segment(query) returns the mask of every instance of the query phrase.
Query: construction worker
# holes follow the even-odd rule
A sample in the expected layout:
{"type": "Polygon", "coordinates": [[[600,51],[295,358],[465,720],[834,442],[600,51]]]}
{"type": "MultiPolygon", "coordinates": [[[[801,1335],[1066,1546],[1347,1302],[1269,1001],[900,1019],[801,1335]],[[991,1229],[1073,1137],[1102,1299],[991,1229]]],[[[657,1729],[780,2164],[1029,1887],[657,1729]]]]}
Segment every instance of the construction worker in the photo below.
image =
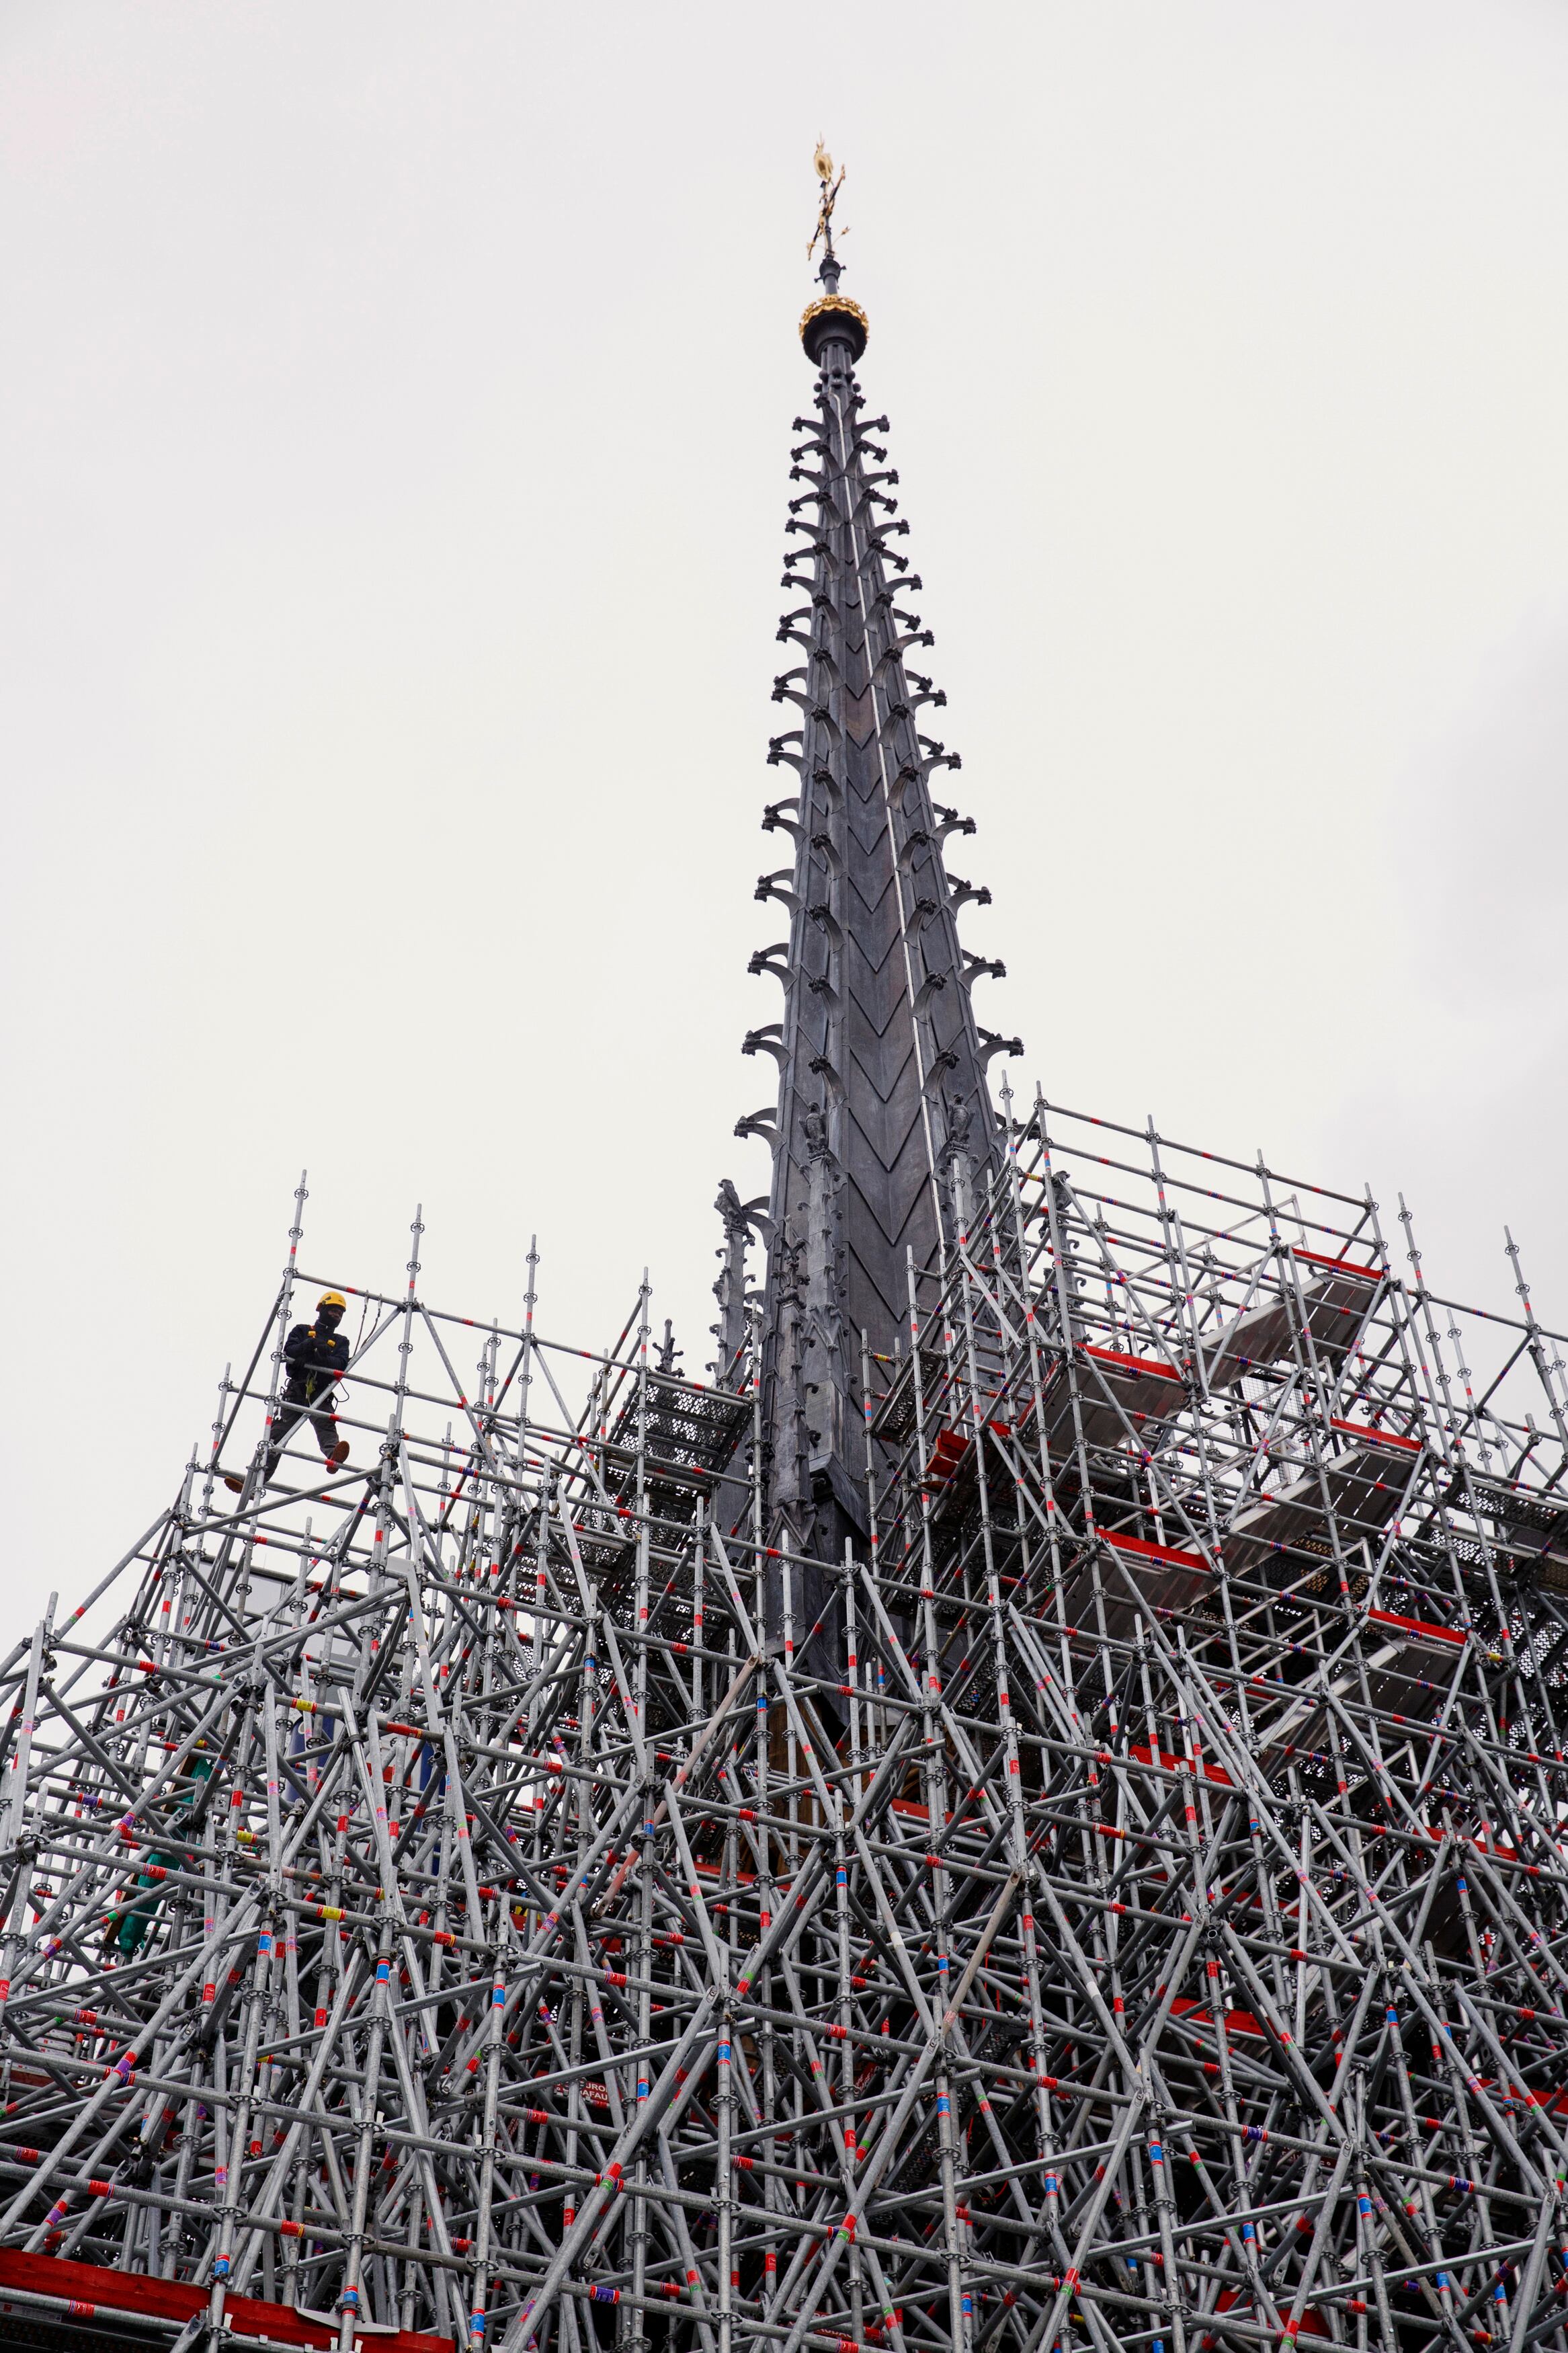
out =
{"type": "MultiPolygon", "coordinates": [[[[318,1301],[314,1323],[294,1326],[285,1345],[284,1358],[288,1372],[283,1396],[279,1401],[265,1460],[263,1483],[270,1482],[289,1434],[302,1417],[310,1420],[330,1471],[342,1467],[349,1454],[349,1440],[338,1438],[332,1405],[332,1389],[349,1364],[349,1343],[337,1330],[346,1311],[346,1299],[337,1292],[328,1292],[318,1301]]],[[[229,1473],[225,1480],[231,1492],[243,1492],[244,1478],[229,1473]]]]}

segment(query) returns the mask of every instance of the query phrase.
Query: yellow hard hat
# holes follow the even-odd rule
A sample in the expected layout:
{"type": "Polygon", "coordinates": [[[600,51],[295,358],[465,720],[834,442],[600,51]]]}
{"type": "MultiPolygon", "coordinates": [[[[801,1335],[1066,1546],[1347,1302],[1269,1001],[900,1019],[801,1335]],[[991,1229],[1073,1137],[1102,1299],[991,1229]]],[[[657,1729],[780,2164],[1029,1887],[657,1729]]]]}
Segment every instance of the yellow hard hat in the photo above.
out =
{"type": "Polygon", "coordinates": [[[347,1301],[343,1295],[335,1291],[329,1291],[321,1297],[317,1303],[319,1309],[333,1306],[346,1311],[347,1301]]]}

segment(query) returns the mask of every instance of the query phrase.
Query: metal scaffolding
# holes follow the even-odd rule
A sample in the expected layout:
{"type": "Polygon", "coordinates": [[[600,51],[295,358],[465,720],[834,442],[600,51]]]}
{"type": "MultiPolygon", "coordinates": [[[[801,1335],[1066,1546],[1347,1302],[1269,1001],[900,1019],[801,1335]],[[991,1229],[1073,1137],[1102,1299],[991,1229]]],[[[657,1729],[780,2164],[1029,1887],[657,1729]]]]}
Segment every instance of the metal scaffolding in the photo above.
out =
{"type": "Polygon", "coordinates": [[[794,1606],[803,1560],[766,1540],[749,1368],[728,1388],[684,1381],[653,1341],[646,1283],[615,1346],[589,1356],[517,1328],[447,1316],[406,1293],[346,1290],[360,1318],[342,1425],[357,1460],[326,1473],[292,1441],[276,1484],[220,1482],[279,1404],[282,1338],[298,1309],[295,1250],[247,1375],[225,1389],[210,1456],[84,1609],[41,1625],[7,1667],[1,2279],[6,2322],[351,2346],[373,2332],[551,2347],[998,2348],[1250,2345],[1308,2334],[1347,2344],[1562,2343],[1567,2137],[1562,1709],[1568,1587],[1563,1343],[1521,1303],[1511,1318],[1460,1309],[1428,1288],[1407,1221],[1392,1253],[1373,1205],[1039,1103],[1005,1121],[1005,1149],[941,1265],[911,1280],[908,1343],[863,1370],[868,1543],[848,1548],[814,1626],[794,1606]]]}

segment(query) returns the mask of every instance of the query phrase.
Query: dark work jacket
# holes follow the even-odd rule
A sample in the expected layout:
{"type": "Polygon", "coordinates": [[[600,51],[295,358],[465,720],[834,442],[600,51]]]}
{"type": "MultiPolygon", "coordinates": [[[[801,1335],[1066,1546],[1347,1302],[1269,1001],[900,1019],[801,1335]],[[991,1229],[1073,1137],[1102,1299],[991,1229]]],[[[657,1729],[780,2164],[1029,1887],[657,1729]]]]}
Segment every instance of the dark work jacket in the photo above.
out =
{"type": "Polygon", "coordinates": [[[330,1335],[324,1327],[302,1324],[293,1328],[286,1343],[284,1354],[288,1373],[286,1395],[296,1401],[310,1403],[324,1393],[334,1378],[347,1370],[350,1353],[348,1340],[341,1334],[330,1335]]]}

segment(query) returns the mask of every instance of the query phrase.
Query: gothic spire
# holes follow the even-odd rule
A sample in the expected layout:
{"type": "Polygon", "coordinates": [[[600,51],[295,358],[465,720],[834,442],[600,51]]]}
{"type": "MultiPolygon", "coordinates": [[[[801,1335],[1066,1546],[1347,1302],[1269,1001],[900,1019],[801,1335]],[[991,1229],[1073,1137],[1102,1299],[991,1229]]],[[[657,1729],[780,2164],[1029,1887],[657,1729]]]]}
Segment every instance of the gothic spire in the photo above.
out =
{"type": "Polygon", "coordinates": [[[793,845],[786,864],[759,880],[756,895],[788,911],[788,938],[756,952],[750,968],[783,985],[782,1018],[750,1032],[742,1050],[777,1060],[778,1104],[742,1120],[736,1133],[763,1134],[773,1151],[769,1260],[763,1296],[763,1403],[770,1508],[791,1525],[795,1547],[835,1562],[865,1517],[860,1345],[891,1356],[908,1333],[910,1261],[919,1280],[934,1272],[965,1216],[967,1195],[994,1144],[985,1066],[994,1052],[1022,1048],[976,1025],[971,983],[1004,968],[963,953],[955,921],[963,902],[990,897],[946,871],[942,842],[974,824],[932,796],[932,779],[960,760],[924,732],[923,717],[946,700],[904,657],[932,640],[909,603],[921,585],[891,542],[905,533],[883,445],[887,417],[868,418],[854,371],[868,339],[865,311],[842,293],[832,216],[842,178],[818,146],[820,292],[801,319],[801,342],[817,374],[812,415],[796,418],[784,586],[792,599],[777,631],[797,659],[774,682],[774,700],[796,707],[798,722],[770,744],[769,762],[795,771],[795,788],[765,809],[763,827],[793,845]]]}

